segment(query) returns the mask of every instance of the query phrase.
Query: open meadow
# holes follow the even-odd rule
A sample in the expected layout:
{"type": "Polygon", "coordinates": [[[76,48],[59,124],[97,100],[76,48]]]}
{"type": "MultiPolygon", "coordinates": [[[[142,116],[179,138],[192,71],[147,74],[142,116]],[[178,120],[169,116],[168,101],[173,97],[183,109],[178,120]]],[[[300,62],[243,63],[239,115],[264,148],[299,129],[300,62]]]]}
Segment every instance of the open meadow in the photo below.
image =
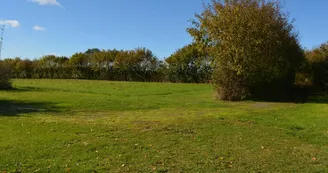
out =
{"type": "Polygon", "coordinates": [[[10,91],[0,91],[0,172],[162,172],[318,172],[328,172],[328,97],[312,98],[306,104],[259,102],[224,102],[215,100],[213,88],[208,84],[137,83],[100,81],[72,80],[31,80],[15,79],[12,85],[17,89],[10,91]]]}

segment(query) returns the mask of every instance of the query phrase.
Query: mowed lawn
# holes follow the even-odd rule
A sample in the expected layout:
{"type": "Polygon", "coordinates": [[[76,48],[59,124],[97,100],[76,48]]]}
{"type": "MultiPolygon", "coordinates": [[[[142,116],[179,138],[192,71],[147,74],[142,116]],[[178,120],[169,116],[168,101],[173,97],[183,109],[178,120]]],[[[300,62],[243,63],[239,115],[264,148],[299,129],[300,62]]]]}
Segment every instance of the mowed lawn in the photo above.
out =
{"type": "Polygon", "coordinates": [[[0,172],[154,172],[287,172],[328,172],[328,107],[326,98],[312,98],[312,102],[302,104],[286,103],[252,102],[226,102],[216,101],[211,85],[203,84],[138,83],[98,81],[70,80],[13,80],[16,90],[10,91],[0,91],[0,172]]]}

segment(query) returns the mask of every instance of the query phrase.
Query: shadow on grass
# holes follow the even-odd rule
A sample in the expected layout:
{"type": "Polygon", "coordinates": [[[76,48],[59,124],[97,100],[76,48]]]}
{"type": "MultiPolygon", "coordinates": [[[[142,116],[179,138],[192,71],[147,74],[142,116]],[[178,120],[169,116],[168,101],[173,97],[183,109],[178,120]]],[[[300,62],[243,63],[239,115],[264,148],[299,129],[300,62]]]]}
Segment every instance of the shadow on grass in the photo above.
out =
{"type": "Polygon", "coordinates": [[[301,103],[299,104],[308,103],[312,103],[327,104],[328,102],[328,92],[322,91],[317,88],[318,87],[303,85],[296,85],[284,91],[279,93],[274,94],[269,92],[267,93],[263,93],[263,90],[261,94],[257,94],[256,98],[251,98],[249,99],[253,101],[264,102],[273,102],[294,103],[301,103]]]}
{"type": "Polygon", "coordinates": [[[263,102],[281,103],[291,103],[302,104],[311,103],[324,104],[328,104],[328,94],[320,93],[322,94],[316,93],[318,94],[314,94],[307,96],[300,96],[292,98],[282,99],[269,99],[263,98],[265,99],[260,99],[256,98],[248,99],[248,101],[263,102]]]}
{"type": "Polygon", "coordinates": [[[0,116],[19,116],[23,114],[31,113],[48,112],[59,112],[59,108],[54,105],[53,103],[47,102],[25,102],[9,100],[0,100],[0,116]]]}
{"type": "Polygon", "coordinates": [[[8,90],[5,91],[9,92],[29,92],[38,91],[42,91],[42,89],[37,87],[22,87],[18,88],[12,88],[8,90]]]}
{"type": "Polygon", "coordinates": [[[326,93],[317,93],[310,96],[309,97],[306,103],[317,103],[328,104],[328,92],[326,93]]]}

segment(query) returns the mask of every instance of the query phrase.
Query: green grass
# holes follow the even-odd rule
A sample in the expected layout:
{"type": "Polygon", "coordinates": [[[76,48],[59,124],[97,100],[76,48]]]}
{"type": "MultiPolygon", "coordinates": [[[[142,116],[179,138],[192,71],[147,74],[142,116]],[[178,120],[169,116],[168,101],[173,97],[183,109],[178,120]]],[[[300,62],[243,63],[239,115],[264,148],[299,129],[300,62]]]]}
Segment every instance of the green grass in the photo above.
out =
{"type": "Polygon", "coordinates": [[[322,96],[319,103],[294,104],[290,103],[246,102],[223,102],[215,101],[212,86],[202,84],[137,83],[72,80],[14,80],[14,85],[17,89],[13,91],[0,91],[0,172],[156,172],[328,172],[328,106],[322,96]]]}

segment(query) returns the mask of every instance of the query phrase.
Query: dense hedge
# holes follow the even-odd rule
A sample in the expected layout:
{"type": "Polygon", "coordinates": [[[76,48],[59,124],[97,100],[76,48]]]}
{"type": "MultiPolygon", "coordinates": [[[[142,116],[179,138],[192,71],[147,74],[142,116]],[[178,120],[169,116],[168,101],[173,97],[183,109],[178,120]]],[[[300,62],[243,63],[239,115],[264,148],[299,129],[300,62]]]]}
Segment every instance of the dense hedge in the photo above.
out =
{"type": "Polygon", "coordinates": [[[134,50],[108,50],[90,49],[83,53],[76,53],[69,58],[52,55],[45,56],[40,59],[33,60],[17,58],[11,58],[0,61],[1,62],[12,69],[12,78],[34,78],[39,79],[43,78],[60,79],[93,79],[102,80],[125,81],[158,82],[172,82],[195,83],[208,82],[211,77],[211,69],[209,62],[203,61],[203,57],[195,53],[194,49],[188,45],[180,50],[186,51],[193,50],[193,52],[185,54],[181,54],[179,50],[170,57],[163,61],[156,58],[150,50],[143,48],[138,48],[134,50]],[[183,62],[179,60],[183,58],[183,62]]]}

